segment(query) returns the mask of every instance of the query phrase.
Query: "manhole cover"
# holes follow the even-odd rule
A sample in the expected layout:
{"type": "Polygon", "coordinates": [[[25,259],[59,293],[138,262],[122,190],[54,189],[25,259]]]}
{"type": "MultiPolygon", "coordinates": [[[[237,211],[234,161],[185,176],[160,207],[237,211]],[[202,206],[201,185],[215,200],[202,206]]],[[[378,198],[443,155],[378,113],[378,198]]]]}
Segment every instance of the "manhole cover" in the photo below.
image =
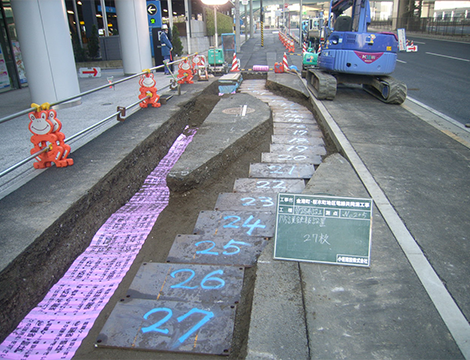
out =
{"type": "Polygon", "coordinates": [[[245,111],[243,108],[244,107],[235,107],[233,108],[228,108],[223,110],[222,112],[226,114],[239,115],[241,115],[244,111],[245,113],[246,114],[251,113],[255,111],[255,109],[247,107],[245,111]]]}

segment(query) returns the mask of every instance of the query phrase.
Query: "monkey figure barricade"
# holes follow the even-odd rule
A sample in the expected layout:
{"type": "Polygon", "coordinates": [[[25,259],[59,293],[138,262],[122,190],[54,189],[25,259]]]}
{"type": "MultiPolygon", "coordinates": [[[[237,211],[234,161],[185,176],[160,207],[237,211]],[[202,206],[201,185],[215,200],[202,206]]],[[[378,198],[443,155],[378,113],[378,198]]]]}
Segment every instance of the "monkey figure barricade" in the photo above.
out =
{"type": "Polygon", "coordinates": [[[191,84],[195,83],[191,80],[193,79],[193,75],[191,63],[189,59],[185,58],[183,61],[178,64],[179,69],[178,72],[178,83],[181,84],[186,83],[191,84]]]}
{"type": "Polygon", "coordinates": [[[162,103],[159,103],[160,96],[157,94],[156,81],[154,78],[154,74],[147,70],[143,70],[145,74],[141,75],[139,82],[140,88],[140,92],[139,99],[145,99],[140,103],[140,107],[144,108],[150,105],[153,107],[160,107],[162,103]]]}
{"type": "Polygon", "coordinates": [[[57,118],[57,114],[55,110],[49,108],[49,104],[46,103],[41,106],[34,104],[31,106],[36,109],[28,114],[30,121],[28,126],[31,133],[33,134],[30,139],[34,146],[30,151],[32,155],[44,150],[43,152],[35,157],[37,161],[32,165],[38,169],[51,167],[53,162],[58,167],[65,167],[73,164],[73,159],[67,158],[71,150],[70,146],[65,144],[65,135],[61,132],[62,124],[57,118]],[[45,148],[49,149],[44,151],[45,148]]]}

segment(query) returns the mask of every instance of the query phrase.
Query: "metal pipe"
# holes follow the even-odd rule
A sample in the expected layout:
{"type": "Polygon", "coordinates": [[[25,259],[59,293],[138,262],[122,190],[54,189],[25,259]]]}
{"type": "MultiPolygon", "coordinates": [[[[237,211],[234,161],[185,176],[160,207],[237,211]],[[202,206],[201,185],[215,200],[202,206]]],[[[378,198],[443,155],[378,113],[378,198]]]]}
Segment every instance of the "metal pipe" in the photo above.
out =
{"type": "Polygon", "coordinates": [[[116,112],[102,120],[98,122],[73,135],[64,140],[64,142],[68,142],[76,138],[93,129],[97,127],[105,122],[110,119],[113,118],[119,114],[120,114],[119,110],[118,112],[116,112]]]}
{"type": "MultiPolygon", "coordinates": [[[[148,72],[142,72],[128,77],[79,94],[75,96],[50,104],[51,107],[76,98],[90,94],[94,92],[120,83],[142,75],[148,72]]],[[[64,140],[64,142],[68,142],[77,138],[102,124],[107,121],[117,116],[122,112],[117,111],[116,112],[96,123],[71,136],[64,140]]],[[[7,174],[30,161],[40,154],[49,150],[46,146],[44,149],[28,157],[8,168],[0,173],[0,177],[1,177],[7,174]]],[[[31,109],[27,109],[0,119],[0,123],[8,121],[19,116],[27,114],[33,110],[32,107],[31,109]]],[[[148,96],[125,107],[126,111],[127,110],[137,105],[151,96],[148,96]]],[[[174,61],[168,64],[175,64],[185,60],[186,58],[195,56],[198,53],[194,53],[184,58],[174,61]]],[[[150,69],[150,71],[165,67],[165,65],[160,65],[150,69]]],[[[160,89],[164,89],[170,87],[170,85],[168,85],[160,89]]],[[[179,81],[181,78],[177,78],[179,81]]]]}
{"type": "MultiPolygon", "coordinates": [[[[141,72],[127,77],[87,91],[78,94],[61,100],[50,104],[51,107],[58,105],[62,103],[67,102],[72,100],[95,92],[118,84],[129,80],[142,75],[147,72],[141,72]]],[[[0,124],[11,120],[17,117],[27,114],[32,111],[32,108],[29,108],[2,118],[0,118],[0,124]]],[[[164,65],[160,65],[149,69],[154,70],[165,67],[164,65]]],[[[168,64],[178,63],[183,60],[178,60],[168,64]]],[[[196,53],[188,56],[193,56],[198,53],[196,53]]]]}
{"type": "Polygon", "coordinates": [[[46,147],[34,154],[13,165],[0,173],[0,177],[2,177],[12,171],[21,166],[25,164],[36,157],[44,152],[48,151],[49,149],[50,148],[46,147]]]}
{"type": "Polygon", "coordinates": [[[0,119],[0,124],[7,121],[11,120],[22,115],[28,114],[28,113],[32,111],[32,109],[27,109],[20,112],[16,113],[13,114],[0,119]]]}

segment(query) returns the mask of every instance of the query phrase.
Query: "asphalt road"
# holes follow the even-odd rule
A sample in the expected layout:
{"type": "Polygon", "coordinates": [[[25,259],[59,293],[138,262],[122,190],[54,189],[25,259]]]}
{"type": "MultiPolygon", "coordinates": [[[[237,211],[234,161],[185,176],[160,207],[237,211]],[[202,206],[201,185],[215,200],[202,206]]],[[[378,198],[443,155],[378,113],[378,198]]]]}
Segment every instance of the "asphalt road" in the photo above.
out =
{"type": "Polygon", "coordinates": [[[408,96],[425,104],[463,124],[470,123],[470,112],[468,106],[468,100],[470,96],[469,82],[470,78],[470,43],[455,42],[407,36],[418,46],[418,52],[400,52],[393,76],[405,82],[408,87],[408,96]]]}

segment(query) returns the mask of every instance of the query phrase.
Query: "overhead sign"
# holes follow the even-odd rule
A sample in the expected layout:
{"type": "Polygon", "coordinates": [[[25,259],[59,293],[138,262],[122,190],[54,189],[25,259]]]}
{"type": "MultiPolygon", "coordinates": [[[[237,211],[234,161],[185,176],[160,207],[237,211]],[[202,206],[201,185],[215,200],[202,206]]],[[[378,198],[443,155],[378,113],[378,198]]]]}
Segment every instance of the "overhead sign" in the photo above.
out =
{"type": "Polygon", "coordinates": [[[278,259],[369,267],[370,261],[371,227],[373,200],[369,199],[311,195],[279,193],[276,215],[275,242],[274,258],[278,259]]]}
{"type": "Polygon", "coordinates": [[[147,6],[147,10],[148,14],[152,16],[156,14],[157,12],[157,6],[156,8],[155,4],[150,4],[147,6]]]}
{"type": "Polygon", "coordinates": [[[80,78],[95,77],[101,77],[101,68],[97,67],[92,67],[94,68],[79,68],[79,76],[80,78]]]}
{"type": "Polygon", "coordinates": [[[161,7],[160,1],[154,0],[149,0],[151,1],[147,1],[147,11],[149,27],[151,28],[156,27],[161,28],[162,24],[162,20],[161,7]]]}

